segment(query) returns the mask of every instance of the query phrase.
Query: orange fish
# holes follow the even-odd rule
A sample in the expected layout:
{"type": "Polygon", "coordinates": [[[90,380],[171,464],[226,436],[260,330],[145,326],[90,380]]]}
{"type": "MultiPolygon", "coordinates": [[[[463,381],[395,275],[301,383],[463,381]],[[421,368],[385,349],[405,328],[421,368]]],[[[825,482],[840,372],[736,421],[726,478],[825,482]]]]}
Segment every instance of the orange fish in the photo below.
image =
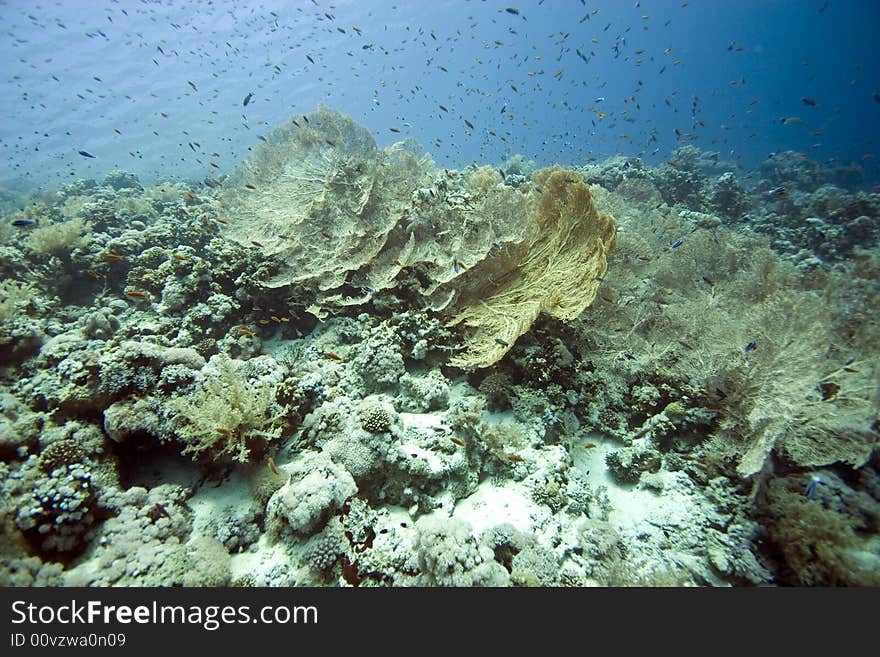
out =
{"type": "Polygon", "coordinates": [[[123,293],[127,296],[140,301],[150,301],[150,298],[144,293],[136,290],[128,289],[123,293]]]}

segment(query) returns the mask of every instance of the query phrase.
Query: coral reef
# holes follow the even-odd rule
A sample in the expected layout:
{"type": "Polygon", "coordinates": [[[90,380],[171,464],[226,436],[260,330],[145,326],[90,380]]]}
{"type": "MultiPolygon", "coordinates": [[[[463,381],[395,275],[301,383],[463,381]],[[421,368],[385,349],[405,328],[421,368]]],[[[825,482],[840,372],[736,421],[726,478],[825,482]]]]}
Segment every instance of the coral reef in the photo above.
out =
{"type": "Polygon", "coordinates": [[[168,180],[148,187],[117,170],[101,181],[80,180],[3,205],[5,240],[0,259],[0,584],[34,586],[713,586],[877,584],[880,408],[878,195],[859,190],[855,173],[782,152],[751,176],[712,152],[685,145],[658,167],[622,155],[578,169],[540,168],[516,156],[498,168],[437,169],[411,140],[380,149],[369,131],[336,111],[323,108],[275,129],[236,172],[211,185],[168,180]]]}

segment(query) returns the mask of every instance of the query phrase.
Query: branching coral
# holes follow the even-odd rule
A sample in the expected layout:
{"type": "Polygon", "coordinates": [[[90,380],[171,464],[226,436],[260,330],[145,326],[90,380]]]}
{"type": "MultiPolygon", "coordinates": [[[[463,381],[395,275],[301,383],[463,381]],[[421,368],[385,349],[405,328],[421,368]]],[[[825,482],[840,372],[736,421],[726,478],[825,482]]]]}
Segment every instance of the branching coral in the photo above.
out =
{"type": "Polygon", "coordinates": [[[80,246],[84,243],[85,237],[84,233],[90,230],[90,225],[81,217],[76,217],[63,222],[48,224],[34,228],[29,234],[28,243],[29,248],[37,255],[60,255],[80,246]]]}
{"type": "Polygon", "coordinates": [[[784,479],[774,479],[768,485],[763,498],[763,521],[770,541],[776,549],[782,562],[782,577],[785,583],[804,586],[880,585],[880,575],[877,566],[878,560],[871,536],[876,536],[876,528],[826,501],[808,498],[801,489],[802,483],[784,479]]]}
{"type": "Polygon", "coordinates": [[[186,444],[181,453],[197,455],[208,450],[216,458],[225,456],[244,463],[248,458],[254,442],[273,440],[281,435],[284,412],[278,405],[275,398],[275,384],[268,381],[249,381],[229,357],[215,357],[211,362],[217,366],[216,373],[208,376],[200,387],[191,395],[171,399],[170,406],[183,422],[177,434],[186,444]]]}
{"type": "Polygon", "coordinates": [[[598,212],[589,189],[579,174],[558,167],[536,172],[533,180],[542,191],[530,219],[525,239],[480,262],[463,279],[451,325],[463,324],[469,331],[465,352],[452,359],[452,365],[486,367],[498,361],[510,348],[517,338],[524,334],[542,311],[564,321],[577,317],[596,297],[600,281],[606,270],[606,259],[615,244],[616,225],[612,217],[598,212]]]}
{"type": "Polygon", "coordinates": [[[12,318],[29,303],[35,291],[32,285],[23,281],[9,280],[0,281],[0,323],[12,318]]]}

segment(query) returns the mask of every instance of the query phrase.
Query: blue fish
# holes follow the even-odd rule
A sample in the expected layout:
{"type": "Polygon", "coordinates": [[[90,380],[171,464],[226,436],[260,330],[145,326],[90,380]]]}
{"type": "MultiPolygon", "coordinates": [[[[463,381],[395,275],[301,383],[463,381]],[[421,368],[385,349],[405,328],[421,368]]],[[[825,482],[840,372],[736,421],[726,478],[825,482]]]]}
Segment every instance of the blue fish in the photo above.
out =
{"type": "Polygon", "coordinates": [[[679,239],[669,247],[671,251],[672,250],[676,249],[679,247],[683,244],[683,239],[679,239]]]}
{"type": "Polygon", "coordinates": [[[89,158],[95,158],[96,156],[84,150],[79,150],[78,153],[79,154],[84,157],[89,158]]]}
{"type": "Polygon", "coordinates": [[[16,219],[11,222],[12,226],[21,227],[25,227],[34,225],[37,221],[30,219],[16,219]]]}

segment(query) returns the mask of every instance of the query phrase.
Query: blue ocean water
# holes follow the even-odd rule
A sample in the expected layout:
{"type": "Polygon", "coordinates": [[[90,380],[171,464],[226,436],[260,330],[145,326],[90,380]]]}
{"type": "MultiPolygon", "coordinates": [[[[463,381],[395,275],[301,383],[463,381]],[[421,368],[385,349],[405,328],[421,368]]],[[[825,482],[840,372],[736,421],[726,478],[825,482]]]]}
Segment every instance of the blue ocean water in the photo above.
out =
{"type": "Polygon", "coordinates": [[[859,165],[869,185],[880,179],[880,72],[873,39],[880,21],[880,2],[852,0],[613,0],[388,1],[336,0],[237,2],[57,0],[53,2],[1,1],[3,92],[0,96],[0,184],[51,187],[77,177],[97,177],[117,167],[137,174],[146,182],[158,177],[207,178],[233,169],[268,128],[324,103],[345,112],[374,131],[381,146],[411,135],[443,166],[501,162],[517,152],[541,164],[577,164],[619,153],[659,163],[684,142],[715,151],[748,169],[776,151],[795,150],[821,162],[859,165]]]}

